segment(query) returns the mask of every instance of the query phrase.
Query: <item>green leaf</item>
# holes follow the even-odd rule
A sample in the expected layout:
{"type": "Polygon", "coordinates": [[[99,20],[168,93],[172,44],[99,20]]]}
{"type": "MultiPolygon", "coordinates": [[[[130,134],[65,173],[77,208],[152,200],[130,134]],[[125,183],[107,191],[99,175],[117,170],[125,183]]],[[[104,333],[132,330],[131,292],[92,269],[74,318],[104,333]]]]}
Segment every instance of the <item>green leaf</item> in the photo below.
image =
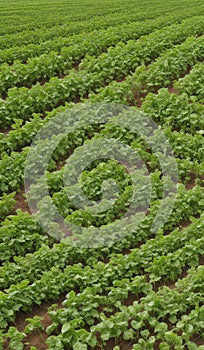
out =
{"type": "Polygon", "coordinates": [[[73,350],[87,350],[88,348],[86,344],[83,344],[79,342],[75,343],[73,346],[73,350]]]}
{"type": "Polygon", "coordinates": [[[63,324],[61,331],[62,334],[66,332],[70,329],[70,324],[71,323],[67,322],[63,324]]]}

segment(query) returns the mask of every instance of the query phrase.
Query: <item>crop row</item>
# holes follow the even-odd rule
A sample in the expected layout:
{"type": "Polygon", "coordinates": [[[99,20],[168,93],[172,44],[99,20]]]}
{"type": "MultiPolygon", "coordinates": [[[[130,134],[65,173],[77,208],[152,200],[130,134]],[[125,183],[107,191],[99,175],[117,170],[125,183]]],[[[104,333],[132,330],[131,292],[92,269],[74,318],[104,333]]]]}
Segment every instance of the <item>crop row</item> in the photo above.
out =
{"type": "Polygon", "coordinates": [[[16,193],[14,192],[15,193],[5,194],[1,197],[0,198],[0,220],[4,220],[6,217],[8,215],[13,212],[13,208],[16,203],[16,200],[14,198],[16,193]]]}
{"type": "MultiPolygon", "coordinates": [[[[7,193],[10,191],[14,191],[19,190],[24,183],[25,174],[24,173],[25,164],[28,152],[27,147],[23,152],[19,153],[15,152],[12,152],[11,156],[6,156],[0,161],[1,169],[1,185],[0,189],[2,194],[7,193]]],[[[175,158],[178,164],[178,172],[179,178],[184,180],[185,182],[189,180],[189,175],[192,173],[196,173],[198,177],[202,176],[202,167],[200,164],[200,158],[202,161],[202,153],[203,147],[202,136],[199,136],[196,141],[191,143],[192,147],[194,147],[191,152],[185,152],[188,156],[188,158],[191,153],[192,157],[196,154],[196,158],[192,161],[188,160],[190,158],[184,159],[175,158]],[[196,145],[202,147],[198,151],[195,149],[196,145]]],[[[133,151],[139,152],[141,158],[146,164],[151,171],[155,171],[156,169],[160,168],[160,164],[158,159],[156,155],[149,153],[139,146],[137,142],[133,142],[132,147],[133,151]]],[[[53,153],[53,157],[48,170],[54,170],[56,163],[56,154],[67,155],[72,149],[68,144],[64,143],[62,153],[58,147],[58,152],[53,153]]],[[[178,136],[177,140],[172,143],[172,147],[176,153],[181,153],[181,158],[183,158],[185,154],[182,151],[183,148],[179,147],[178,141],[184,139],[187,143],[187,137],[179,138],[179,133],[178,136]]],[[[25,168],[30,171],[36,167],[34,166],[40,166],[40,163],[37,164],[35,159],[32,163],[30,157],[29,159],[30,166],[25,168]]],[[[53,175],[61,181],[62,176],[59,177],[57,173],[53,175]]],[[[76,138],[75,145],[76,145],[78,141],[78,147],[81,140],[76,138]]],[[[43,142],[44,151],[46,150],[43,142]]],[[[37,171],[40,168],[36,168],[37,171]]],[[[43,161],[42,164],[43,167],[43,161]]]]}
{"type": "MultiPolygon", "coordinates": [[[[119,29],[122,31],[120,32],[126,31],[130,28],[135,27],[135,38],[139,37],[140,29],[142,26],[150,27],[154,28],[154,24],[157,23],[159,27],[169,25],[174,22],[180,21],[187,17],[182,12],[182,14],[173,16],[167,15],[161,16],[157,19],[144,20],[144,21],[137,23],[125,23],[119,24],[105,28],[106,29],[95,30],[91,32],[82,33],[68,37],[65,35],[45,41],[41,43],[37,44],[28,44],[25,46],[13,46],[9,48],[0,51],[0,64],[4,63],[13,64],[16,59],[20,62],[25,62],[33,57],[34,57],[54,51],[59,53],[63,47],[65,47],[79,43],[92,37],[95,32],[96,37],[100,34],[107,35],[107,33],[111,32],[111,34],[119,29]]],[[[122,40],[122,38],[119,39],[122,40]]]]}
{"type": "MultiPolygon", "coordinates": [[[[0,69],[0,130],[0,220],[0,349],[21,350],[30,346],[32,350],[38,350],[29,343],[29,333],[42,330],[48,350],[77,350],[104,349],[123,350],[126,345],[134,350],[171,350],[191,350],[204,348],[196,344],[196,337],[204,339],[203,273],[204,238],[202,234],[204,229],[203,116],[203,68],[204,44],[203,5],[186,3],[181,0],[166,3],[160,0],[152,5],[139,1],[137,8],[131,0],[124,9],[126,3],[100,4],[101,14],[93,17],[97,5],[91,0],[85,10],[75,11],[76,3],[66,14],[60,1],[56,14],[56,23],[53,22],[56,6],[41,4],[43,11],[36,11],[36,18],[26,26],[36,5],[32,4],[28,12],[25,7],[25,23],[20,19],[24,9],[11,9],[4,28],[0,25],[0,34],[8,29],[8,34],[0,36],[0,62],[5,62],[0,69]],[[51,324],[45,329],[38,316],[31,318],[24,329],[18,328],[18,315],[35,310],[34,306],[41,306],[44,301],[54,301],[65,295],[62,305],[53,304],[48,311],[51,324]],[[14,12],[20,24],[14,31],[14,12]],[[28,193],[24,194],[23,185],[28,193]]],[[[5,3],[0,19],[8,10],[5,3]]]]}
{"type": "MultiPolygon", "coordinates": [[[[175,94],[169,94],[167,90],[163,89],[160,89],[158,95],[148,94],[143,103],[144,111],[150,114],[156,122],[164,123],[168,126],[172,125],[172,129],[183,129],[189,132],[194,133],[203,128],[202,122],[203,106],[195,103],[188,104],[188,97],[183,95],[183,91],[180,87],[180,92],[183,96],[178,96],[175,94]],[[182,110],[183,112],[178,114],[178,110],[182,110]]],[[[2,156],[6,152],[11,152],[9,151],[19,149],[29,144],[40,129],[47,121],[59,112],[72,106],[65,103],[65,107],[56,108],[52,113],[48,112],[46,117],[43,121],[35,112],[32,119],[28,121],[23,126],[23,119],[16,120],[13,126],[14,130],[10,131],[7,137],[3,134],[0,134],[1,138],[1,152],[2,156]]],[[[132,77],[131,77],[120,83],[116,82],[111,83],[107,87],[100,89],[97,95],[90,95],[89,100],[91,102],[114,102],[126,104],[127,102],[127,96],[131,96],[133,91],[133,84],[132,77]]],[[[134,81],[134,85],[136,85],[135,80],[134,81]]],[[[156,72],[157,70],[155,63],[156,72]]]]}
{"type": "MultiPolygon", "coordinates": [[[[147,96],[143,104],[143,110],[157,122],[165,123],[164,134],[170,138],[171,145],[179,165],[179,173],[182,179],[184,174],[188,179],[189,173],[193,173],[193,168],[198,167],[196,172],[200,173],[199,166],[199,162],[202,161],[203,143],[203,138],[201,134],[195,134],[194,138],[178,132],[171,133],[171,128],[180,129],[186,122],[188,129],[189,121],[192,130],[192,125],[200,123],[200,128],[202,131],[202,122],[203,106],[195,103],[189,104],[188,99],[174,94],[170,94],[165,90],[160,90],[158,95],[151,94],[147,96]],[[188,147],[187,149],[179,143],[184,142],[188,147]],[[182,110],[182,113],[178,114],[178,110],[182,110]],[[180,157],[182,161],[178,161],[180,157]]],[[[9,155],[4,155],[0,162],[1,184],[1,193],[18,190],[23,183],[24,173],[24,165],[29,149],[25,148],[21,153],[13,152],[9,155]]],[[[18,150],[20,146],[24,146],[25,138],[27,142],[34,137],[37,131],[52,117],[54,117],[56,111],[48,115],[47,120],[43,121],[38,117],[27,123],[21,129],[21,124],[16,124],[16,129],[10,133],[6,140],[4,136],[2,138],[2,155],[10,147],[18,150]]],[[[52,160],[56,161],[73,152],[76,147],[81,145],[87,137],[93,137],[98,127],[91,123],[89,115],[89,119],[88,124],[92,124],[85,128],[82,127],[68,135],[63,142],[61,142],[52,156],[52,160]]],[[[153,154],[147,152],[140,146],[135,138],[136,134],[127,133],[123,138],[124,132],[119,126],[109,124],[105,125],[100,134],[105,137],[118,138],[122,141],[127,142],[141,152],[141,157],[148,162],[151,169],[155,170],[159,165],[157,157],[153,154]]],[[[46,150],[50,145],[44,141],[41,146],[46,150]]],[[[73,108],[73,113],[77,115],[77,111],[73,108]]],[[[42,160],[39,166],[43,166],[42,160]]],[[[55,166],[55,162],[49,165],[55,166]]],[[[32,172],[35,174],[35,167],[32,172]]],[[[55,123],[55,118],[52,122],[55,123]]]]}
{"type": "MultiPolygon", "coordinates": [[[[44,245],[37,251],[24,257],[14,257],[15,263],[8,264],[0,268],[0,284],[1,288],[5,288],[14,283],[19,283],[23,278],[33,283],[37,279],[41,278],[43,274],[53,266],[57,266],[63,269],[69,264],[78,263],[85,261],[87,265],[95,266],[96,262],[108,257],[111,259],[111,254],[123,251],[125,249],[135,248],[135,257],[142,261],[141,256],[135,247],[140,243],[152,237],[151,227],[159,206],[159,201],[155,201],[150,210],[150,214],[144,218],[137,229],[130,226],[124,238],[111,247],[103,247],[96,249],[89,249],[77,248],[64,242],[54,244],[53,248],[44,245]]],[[[191,190],[187,191],[180,186],[179,194],[178,194],[173,213],[171,217],[165,225],[163,231],[168,230],[172,231],[182,221],[190,220],[194,215],[198,215],[203,211],[202,194],[202,190],[200,186],[196,186],[191,190]]],[[[182,230],[182,236],[178,228],[166,237],[161,234],[161,245],[158,240],[158,236],[152,241],[147,241],[144,248],[148,253],[152,250],[151,254],[155,255],[155,248],[159,253],[166,252],[166,249],[172,251],[177,248],[182,247],[182,244],[194,237],[200,234],[203,217],[200,221],[196,220],[188,227],[182,230]]],[[[41,235],[42,230],[40,227],[36,230],[36,223],[31,215],[24,213],[18,213],[18,215],[13,217],[2,224],[1,231],[2,237],[10,234],[10,239],[19,239],[23,233],[29,230],[30,234],[37,232],[41,235]]],[[[146,260],[146,268],[150,260],[146,260]]],[[[130,255],[129,259],[133,258],[134,254],[130,255]]]]}
{"type": "MultiPolygon", "coordinates": [[[[49,190],[53,203],[58,211],[67,220],[74,223],[87,226],[93,225],[98,227],[99,226],[110,223],[114,220],[119,219],[128,209],[133,189],[131,185],[131,178],[133,175],[131,172],[131,177],[124,173],[124,167],[119,165],[114,161],[109,161],[109,163],[102,164],[83,176],[83,182],[69,187],[69,198],[62,187],[63,179],[63,168],[59,171],[48,175],[48,182],[49,190]],[[80,197],[78,199],[78,189],[83,188],[86,198],[92,196],[92,200],[102,195],[101,188],[102,183],[108,176],[115,179],[119,185],[120,193],[116,201],[111,207],[107,207],[107,203],[106,199],[102,200],[100,204],[100,212],[103,208],[103,213],[95,214],[85,210],[77,209],[73,203],[78,202],[82,205],[82,201],[80,197]]],[[[35,229],[31,233],[32,219],[28,229],[21,227],[21,220],[26,223],[28,219],[27,214],[23,214],[23,216],[17,216],[17,226],[13,227],[13,221],[7,220],[2,224],[1,231],[1,239],[0,248],[2,252],[1,256],[1,260],[8,260],[12,257],[18,254],[23,255],[35,248],[44,242],[48,243],[47,237],[38,234],[39,228],[34,224],[35,229]],[[24,240],[26,242],[22,247],[21,244],[24,240]]],[[[29,200],[40,209],[40,214],[49,211],[49,207],[47,203],[47,197],[45,183],[46,178],[41,177],[37,184],[31,186],[31,191],[29,194],[29,200]]],[[[159,179],[161,172],[158,171],[150,175],[151,187],[151,202],[161,199],[163,194],[163,181],[159,179]]],[[[144,191],[148,191],[148,187],[145,178],[137,172],[137,180],[142,190],[137,189],[137,203],[135,210],[140,206],[143,208],[148,200],[144,191]]],[[[194,203],[194,208],[191,210],[189,215],[197,214],[196,208],[194,203]]],[[[184,219],[184,217],[177,214],[179,219],[184,219]]],[[[113,231],[113,226],[109,228],[113,231]]]]}
{"type": "MultiPolygon", "coordinates": [[[[169,93],[168,89],[163,88],[159,89],[157,94],[149,92],[143,99],[142,103],[141,110],[151,117],[156,122],[171,128],[172,131],[179,130],[195,135],[199,130],[203,130],[203,105],[195,102],[193,103],[189,103],[189,97],[184,93],[185,89],[183,90],[181,85],[180,90],[180,95],[173,93],[169,93]]],[[[97,94],[90,94],[89,101],[93,102],[98,102],[100,101],[128,104],[128,97],[129,95],[136,106],[138,97],[136,93],[133,99],[134,84],[134,80],[131,78],[121,83],[113,82],[106,87],[100,89],[97,94]]],[[[187,74],[186,79],[187,81],[189,79],[187,74]]],[[[200,88],[202,92],[202,87],[200,87],[200,88]]]]}
{"type": "MultiPolygon", "coordinates": [[[[1,327],[3,328],[7,325],[7,321],[14,321],[15,314],[19,309],[26,310],[34,303],[40,304],[43,299],[55,299],[62,293],[77,288],[81,291],[88,287],[95,288],[95,291],[100,290],[100,293],[112,285],[116,279],[130,278],[140,274],[139,267],[140,265],[140,272],[143,264],[143,259],[138,254],[138,248],[135,256],[134,248],[129,255],[124,255],[113,256],[107,264],[99,262],[94,265],[94,269],[88,266],[83,268],[80,264],[71,265],[62,270],[55,266],[49,272],[45,272],[42,277],[31,284],[28,283],[28,280],[22,280],[19,284],[11,286],[6,293],[1,292],[1,304],[3,312],[1,319],[1,327]]],[[[166,276],[172,280],[176,280],[182,271],[182,267],[189,266],[197,266],[200,257],[203,253],[204,246],[203,242],[203,238],[198,239],[194,238],[180,249],[173,253],[167,253],[163,256],[160,255],[156,260],[155,255],[152,263],[148,263],[147,271],[151,271],[150,277],[152,282],[158,281],[166,276]],[[174,273],[170,276],[168,276],[170,269],[174,273]]],[[[148,256],[154,252],[151,248],[150,252],[147,249],[148,256]]],[[[165,308],[172,316],[171,308],[165,308]]],[[[190,284],[196,289],[196,284],[194,279],[194,284],[190,284]]],[[[158,248],[158,236],[157,238],[157,250],[158,248]]],[[[171,307],[178,307],[176,304],[171,307]]],[[[193,277],[196,279],[196,273],[193,277]]],[[[165,250],[169,249],[165,246],[165,250]]],[[[164,240],[163,236],[161,239],[164,240]]]]}
{"type": "MultiPolygon", "coordinates": [[[[126,10],[124,14],[124,9],[121,9],[121,11],[115,11],[115,13],[108,13],[104,16],[96,16],[95,18],[89,13],[90,18],[86,20],[81,21],[77,21],[74,23],[64,25],[64,23],[55,25],[50,28],[36,28],[34,32],[33,29],[27,29],[22,32],[8,34],[0,37],[0,45],[2,49],[9,48],[13,46],[21,46],[31,44],[39,44],[40,42],[48,40],[82,33],[83,32],[88,32],[101,29],[106,28],[124,23],[128,23],[133,22],[156,18],[157,16],[166,14],[174,16],[175,7],[172,5],[171,11],[169,7],[164,11],[161,7],[156,10],[155,7],[148,8],[144,16],[144,7],[139,12],[137,7],[137,9],[131,9],[131,13],[126,12],[126,10]]],[[[197,5],[196,8],[185,9],[180,17],[180,14],[176,14],[176,18],[185,18],[186,16],[192,17],[193,15],[197,16],[197,5]]]]}
{"type": "MultiPolygon", "coordinates": [[[[20,64],[17,60],[11,67],[5,64],[1,66],[0,77],[1,82],[0,87],[0,93],[5,93],[10,87],[23,85],[28,87],[40,79],[48,79],[55,75],[62,75],[67,74],[70,69],[86,55],[92,55],[96,56],[100,54],[110,46],[116,45],[119,42],[125,42],[131,39],[136,39],[143,35],[148,34],[157,28],[168,24],[166,17],[164,19],[160,19],[148,21],[144,21],[142,24],[138,23],[128,24],[112,27],[106,30],[96,31],[87,34],[83,34],[69,38],[62,39],[58,41],[56,46],[61,47],[60,52],[56,52],[54,45],[52,52],[48,54],[44,53],[38,57],[30,58],[30,50],[28,50],[29,58],[26,65],[24,64],[20,64]],[[65,46],[67,42],[68,47],[65,46]]],[[[42,45],[45,50],[45,43],[42,45]]]]}
{"type": "Polygon", "coordinates": [[[198,101],[198,102],[203,104],[204,100],[204,88],[203,90],[204,82],[204,78],[203,80],[204,74],[204,67],[203,63],[202,63],[195,65],[192,70],[191,70],[189,75],[185,76],[184,78],[180,78],[175,84],[175,88],[178,88],[178,91],[182,91],[186,93],[193,101],[198,101]]]}
{"type": "MultiPolygon", "coordinates": [[[[50,309],[49,313],[53,322],[45,331],[49,334],[60,327],[62,332],[61,336],[50,336],[48,339],[49,349],[54,349],[57,345],[59,349],[63,349],[68,340],[75,343],[72,348],[75,350],[88,349],[87,344],[92,347],[98,344],[99,338],[94,336],[98,330],[103,346],[111,338],[115,338],[115,343],[120,344],[122,338],[134,344],[133,349],[141,350],[144,348],[153,350],[155,341],[160,341],[160,349],[169,349],[173,344],[176,349],[195,348],[194,344],[191,340],[193,336],[198,335],[203,331],[203,314],[204,310],[203,306],[199,307],[188,300],[185,306],[182,299],[182,306],[179,306],[175,313],[169,317],[168,324],[163,317],[162,322],[159,320],[166,304],[161,300],[162,296],[168,296],[171,300],[177,299],[178,291],[171,292],[163,287],[157,293],[153,292],[151,284],[147,282],[144,276],[137,276],[130,281],[126,279],[114,281],[114,286],[107,289],[107,295],[102,297],[99,293],[95,295],[96,290],[92,290],[92,288],[86,288],[83,292],[76,295],[73,291],[67,294],[66,298],[63,303],[63,308],[59,310],[54,309],[54,304],[50,309]],[[135,296],[135,300],[130,307],[121,306],[131,292],[135,296]],[[84,323],[89,325],[92,335],[84,330],[79,331],[79,329],[84,323]],[[120,311],[108,318],[104,315],[107,311],[112,313],[114,309],[120,311]],[[179,315],[180,310],[189,310],[190,306],[191,310],[188,315],[179,315]],[[149,328],[155,333],[152,337],[149,331],[144,329],[148,322],[149,328]],[[74,341],[76,334],[80,336],[80,340],[74,341]],[[101,304],[103,304],[103,312],[98,309],[101,304]],[[143,296],[140,303],[137,300],[139,296],[143,296]],[[149,306],[145,303],[151,299],[149,306]],[[171,323],[171,330],[169,330],[169,323],[171,323]],[[97,319],[97,325],[93,326],[97,319]],[[151,297],[146,295],[150,293],[151,297]],[[157,309],[155,305],[157,300],[157,309]],[[158,306],[158,299],[160,302],[158,306]]],[[[25,333],[19,333],[15,327],[11,326],[4,337],[9,337],[13,343],[20,345],[25,336],[25,333]]],[[[185,282],[189,282],[190,277],[194,271],[193,269],[184,280],[177,283],[177,290],[182,289],[182,297],[193,286],[188,283],[187,291],[183,286],[185,282]]],[[[119,346],[115,344],[114,350],[118,350],[123,349],[119,346]]],[[[193,301],[194,294],[191,289],[191,297],[193,301]]],[[[202,270],[197,269],[198,274],[202,274],[202,270]]]]}
{"type": "MultiPolygon", "coordinates": [[[[126,280],[119,282],[118,280],[119,287],[117,287],[117,279],[115,283],[116,287],[110,291],[110,300],[115,291],[119,307],[119,311],[108,317],[103,312],[98,316],[102,319],[95,325],[91,325],[89,331],[85,331],[84,326],[86,321],[83,318],[83,310],[87,308],[78,309],[79,314],[69,320],[69,309],[59,310],[57,313],[59,323],[61,323],[61,334],[57,336],[50,336],[47,341],[50,350],[57,347],[63,350],[66,346],[71,344],[74,349],[79,349],[82,345],[86,350],[88,347],[95,348],[98,343],[101,343],[104,347],[109,339],[115,339],[115,346],[120,338],[124,340],[138,342],[140,346],[145,344],[145,340],[150,340],[148,349],[154,349],[154,342],[159,339],[164,346],[174,344],[176,349],[184,349],[185,345],[191,350],[190,343],[191,332],[183,332],[179,337],[178,333],[182,328],[181,314],[196,310],[196,306],[202,302],[203,294],[203,266],[197,269],[192,269],[187,276],[176,284],[176,288],[173,290],[164,286],[157,291],[150,291],[151,286],[143,281],[141,290],[137,286],[137,282],[133,278],[132,285],[128,284],[126,280]],[[128,293],[128,289],[136,293],[148,293],[139,302],[135,301],[129,306],[120,305],[120,297],[122,301],[125,296],[122,292],[125,288],[128,293]],[[169,331],[168,322],[175,324],[173,330],[169,331]],[[68,321],[63,318],[63,312],[65,315],[67,310],[68,321]],[[155,334],[150,341],[151,332],[155,334]],[[61,314],[62,318],[59,321],[61,314]]],[[[96,301],[93,300],[95,315],[97,319],[97,301],[97,295],[95,295],[96,301]]],[[[79,293],[78,298],[83,306],[83,297],[79,293]]],[[[68,307],[75,300],[66,301],[68,307]]],[[[107,310],[114,309],[112,305],[107,305],[107,310]]],[[[203,324],[200,323],[199,331],[203,329],[203,324]]],[[[75,308],[78,306],[76,297],[75,308]]],[[[89,303],[88,301],[86,307],[89,308],[89,303]]],[[[53,312],[53,317],[55,320],[55,315],[53,312]]],[[[85,297],[84,301],[86,305],[85,297]]]]}
{"type": "MultiPolygon", "coordinates": [[[[173,80],[186,73],[190,67],[192,67],[195,63],[203,58],[203,37],[196,38],[188,38],[185,42],[170,49],[161,54],[162,55],[147,67],[143,66],[138,67],[133,74],[120,83],[114,81],[104,88],[99,89],[98,93],[90,95],[89,97],[91,101],[95,102],[103,100],[109,102],[115,102],[137,104],[138,100],[148,92],[152,91],[156,91],[161,87],[170,86],[173,80]]],[[[183,81],[187,83],[189,80],[189,85],[197,87],[191,92],[201,91],[201,98],[202,96],[202,73],[203,65],[199,64],[192,69],[191,73],[178,81],[174,87],[178,87],[181,94],[188,91],[188,87],[181,83],[183,81]]],[[[192,131],[200,128],[191,117],[189,123],[192,121],[192,131]]],[[[186,129],[182,124],[182,131],[186,129]]],[[[170,100],[170,95],[169,98],[164,100],[170,100]]],[[[180,127],[176,124],[176,128],[180,127]]]]}
{"type": "Polygon", "coordinates": [[[15,118],[28,119],[34,113],[44,113],[47,109],[52,109],[68,101],[72,101],[78,97],[82,97],[109,82],[113,79],[119,79],[130,72],[135,70],[135,68],[141,64],[155,59],[166,49],[185,40],[188,36],[202,31],[203,27],[203,21],[185,20],[181,24],[169,26],[165,29],[158,30],[147,36],[137,41],[130,41],[126,44],[120,43],[113,48],[111,48],[105,53],[96,58],[90,57],[81,62],[79,73],[72,69],[69,75],[63,79],[52,78],[49,83],[47,83],[43,86],[36,84],[30,89],[23,87],[19,89],[15,88],[8,90],[8,97],[5,101],[0,99],[0,108],[1,126],[4,128],[10,125],[15,118]]]}

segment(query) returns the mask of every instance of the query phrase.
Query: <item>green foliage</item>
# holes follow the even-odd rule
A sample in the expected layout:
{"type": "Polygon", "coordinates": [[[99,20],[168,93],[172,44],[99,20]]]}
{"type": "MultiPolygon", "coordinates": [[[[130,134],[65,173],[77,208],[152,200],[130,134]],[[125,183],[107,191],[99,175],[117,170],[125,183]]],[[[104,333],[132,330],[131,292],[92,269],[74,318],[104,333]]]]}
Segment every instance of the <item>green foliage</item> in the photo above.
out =
{"type": "MultiPolygon", "coordinates": [[[[164,2],[123,1],[91,1],[63,2],[44,4],[37,9],[35,0],[30,7],[21,7],[14,1],[4,2],[0,0],[5,21],[0,27],[0,128],[0,220],[0,350],[6,348],[20,350],[28,346],[33,350],[38,350],[27,341],[33,332],[47,333],[46,347],[51,350],[72,350],[104,349],[111,345],[114,350],[120,350],[129,342],[133,350],[176,349],[203,349],[203,345],[197,345],[195,340],[204,341],[204,275],[203,260],[204,250],[203,151],[204,109],[203,105],[204,5],[200,0],[193,4],[189,0],[164,2]],[[163,198],[165,178],[160,165],[158,156],[146,140],[116,123],[120,118],[129,121],[125,108],[117,117],[111,109],[105,124],[100,118],[105,110],[97,107],[95,115],[85,111],[87,104],[96,102],[113,102],[132,106],[133,111],[142,111],[156,122],[170,143],[178,166],[179,180],[174,208],[168,220],[158,232],[152,232],[152,225],[163,198]],[[78,125],[56,146],[46,170],[44,159],[35,153],[28,169],[34,183],[30,186],[29,197],[41,211],[37,216],[49,223],[47,186],[54,205],[65,219],[64,224],[71,222],[82,227],[81,242],[90,243],[90,249],[77,246],[78,230],[70,238],[58,242],[46,235],[34,216],[17,209],[19,203],[16,194],[23,190],[25,161],[32,141],[42,127],[48,125],[48,139],[37,141],[39,148],[49,151],[55,141],[51,136],[55,130],[55,116],[60,112],[63,128],[66,124],[64,118],[67,108],[78,125]],[[132,174],[139,187],[134,209],[142,208],[147,187],[142,173],[132,169],[127,160],[121,164],[110,157],[98,160],[101,146],[95,146],[94,150],[97,161],[93,161],[77,175],[83,161],[82,147],[104,139],[111,142],[112,151],[119,140],[123,151],[126,146],[135,151],[147,167],[152,188],[147,214],[139,225],[136,218],[131,217],[126,227],[121,219],[128,210],[131,203],[133,191],[132,174]],[[20,312],[31,312],[34,306],[50,300],[57,301],[63,294],[64,300],[51,306],[48,311],[51,322],[45,331],[43,317],[36,315],[26,319],[26,326],[20,332],[16,316],[20,312]],[[73,181],[71,186],[64,186],[64,160],[69,157],[70,177],[73,181]],[[94,248],[93,232],[99,227],[104,231],[102,237],[96,237],[99,248],[94,248]],[[83,124],[78,116],[83,110],[83,124]]],[[[55,224],[54,228],[57,239],[66,238],[55,224]]],[[[89,149],[84,156],[90,160],[89,149]]]]}

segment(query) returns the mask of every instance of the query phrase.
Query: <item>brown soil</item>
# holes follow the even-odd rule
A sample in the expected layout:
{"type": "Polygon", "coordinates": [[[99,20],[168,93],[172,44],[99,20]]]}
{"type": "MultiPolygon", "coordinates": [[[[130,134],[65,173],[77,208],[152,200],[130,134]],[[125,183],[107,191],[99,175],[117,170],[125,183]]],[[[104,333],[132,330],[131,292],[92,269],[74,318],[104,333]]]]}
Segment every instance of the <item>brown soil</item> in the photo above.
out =
{"type": "MultiPolygon", "coordinates": [[[[40,83],[41,86],[43,86],[50,81],[51,78],[56,77],[60,80],[64,79],[69,73],[67,74],[59,74],[58,72],[54,72],[56,73],[52,73],[54,74],[50,77],[42,78],[44,77],[39,77],[37,81],[35,80],[32,85],[32,86],[26,86],[30,89],[31,89],[34,84],[39,83],[40,83]]],[[[20,85],[19,86],[20,88],[20,85]]]]}
{"type": "Polygon", "coordinates": [[[178,89],[174,88],[172,84],[170,87],[169,85],[168,92],[171,93],[178,94],[178,89]]]}
{"type": "MultiPolygon", "coordinates": [[[[26,325],[27,325],[26,318],[33,318],[34,316],[38,316],[42,317],[42,321],[41,322],[44,328],[44,330],[34,331],[27,335],[24,341],[25,346],[25,350],[29,350],[30,346],[34,346],[39,350],[43,350],[47,349],[46,340],[48,336],[45,330],[52,322],[50,317],[48,313],[48,309],[51,305],[56,304],[58,304],[58,308],[62,307],[62,303],[65,298],[65,295],[62,295],[58,300],[54,302],[52,301],[43,302],[40,306],[34,306],[31,312],[30,313],[20,312],[17,315],[16,319],[16,323],[17,329],[21,332],[25,331],[24,330],[26,325]]],[[[6,345],[5,350],[9,349],[8,345],[4,344],[6,345]]]]}
{"type": "Polygon", "coordinates": [[[8,95],[7,92],[3,92],[1,95],[1,97],[4,101],[6,99],[8,95]]]}
{"type": "Polygon", "coordinates": [[[107,343],[105,347],[104,346],[104,350],[111,350],[117,345],[121,348],[119,349],[126,350],[131,350],[132,348],[132,346],[134,342],[128,341],[122,340],[124,341],[119,342],[118,341],[116,345],[114,339],[110,339],[107,343]]]}
{"type": "Polygon", "coordinates": [[[17,209],[21,209],[22,211],[27,212],[30,214],[32,214],[27,202],[26,198],[25,200],[25,195],[22,191],[22,193],[17,193],[14,198],[17,201],[15,205],[14,206],[14,210],[16,211],[17,209]]]}
{"type": "MultiPolygon", "coordinates": [[[[191,225],[192,222],[189,220],[182,220],[179,224],[180,231],[181,230],[184,228],[189,227],[187,226],[191,225]]],[[[199,214],[195,214],[197,215],[193,215],[195,216],[193,217],[197,219],[201,217],[200,216],[199,214]]]]}
{"type": "Polygon", "coordinates": [[[195,186],[196,174],[191,174],[191,178],[190,179],[187,183],[186,185],[186,189],[189,190],[193,188],[195,186]]]}
{"type": "Polygon", "coordinates": [[[129,292],[128,297],[124,302],[123,304],[128,307],[128,306],[132,305],[134,301],[138,299],[137,296],[131,293],[130,294],[129,292]]]}
{"type": "Polygon", "coordinates": [[[135,106],[139,108],[142,106],[143,100],[146,96],[147,96],[148,92],[144,93],[143,91],[143,93],[139,93],[138,91],[133,88],[133,99],[131,98],[132,99],[127,98],[127,103],[131,106],[135,106]]]}
{"type": "Polygon", "coordinates": [[[67,159],[67,156],[66,158],[57,163],[56,167],[54,171],[56,171],[57,169],[57,171],[61,169],[66,163],[67,159]]]}
{"type": "Polygon", "coordinates": [[[44,323],[46,327],[48,322],[49,323],[50,323],[50,319],[47,313],[48,309],[53,303],[54,302],[44,302],[39,306],[37,305],[33,307],[31,312],[19,312],[17,315],[16,320],[16,324],[19,331],[23,332],[26,325],[27,324],[25,320],[27,319],[25,318],[32,318],[37,315],[38,316],[43,317],[43,325],[44,323]],[[45,322],[44,320],[45,317],[45,322]]]}
{"type": "Polygon", "coordinates": [[[175,283],[176,282],[169,282],[165,284],[169,289],[175,289],[176,288],[175,283]]]}
{"type": "Polygon", "coordinates": [[[204,345],[204,337],[200,335],[197,336],[191,338],[192,343],[193,341],[197,346],[204,345]]]}
{"type": "Polygon", "coordinates": [[[72,68],[77,72],[81,69],[79,67],[80,61],[76,62],[75,61],[75,65],[74,63],[72,68]]]}
{"type": "Polygon", "coordinates": [[[0,133],[2,133],[6,135],[13,129],[10,128],[5,128],[7,129],[1,128],[0,129],[0,133]]]}
{"type": "Polygon", "coordinates": [[[191,226],[191,221],[187,220],[182,220],[179,225],[180,229],[181,229],[188,227],[190,224],[191,226]]]}
{"type": "Polygon", "coordinates": [[[184,267],[180,276],[179,275],[177,280],[181,279],[185,279],[183,278],[187,277],[188,271],[188,267],[184,267]]]}
{"type": "MultiPolygon", "coordinates": [[[[187,220],[181,220],[180,223],[175,227],[178,227],[180,231],[181,230],[184,228],[188,227],[191,223],[191,221],[187,220]]],[[[167,230],[164,232],[164,236],[165,236],[169,235],[172,231],[173,229],[171,230],[167,230]]]]}
{"type": "Polygon", "coordinates": [[[25,344],[24,349],[26,350],[30,350],[31,345],[32,346],[35,346],[37,350],[43,350],[47,349],[46,341],[48,336],[47,336],[46,332],[39,330],[41,331],[34,331],[32,332],[25,338],[24,343],[25,344]]]}
{"type": "Polygon", "coordinates": [[[204,256],[201,256],[199,260],[199,265],[204,265],[204,256]]]}

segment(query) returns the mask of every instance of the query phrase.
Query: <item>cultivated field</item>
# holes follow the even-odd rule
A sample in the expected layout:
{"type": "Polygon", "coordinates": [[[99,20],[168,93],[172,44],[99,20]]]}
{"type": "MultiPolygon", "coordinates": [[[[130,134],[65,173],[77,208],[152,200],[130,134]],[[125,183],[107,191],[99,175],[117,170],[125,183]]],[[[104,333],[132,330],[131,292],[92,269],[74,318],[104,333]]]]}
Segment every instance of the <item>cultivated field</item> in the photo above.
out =
{"type": "Polygon", "coordinates": [[[204,349],[204,63],[204,2],[185,0],[122,0],[57,0],[0,0],[0,221],[0,349],[13,350],[111,350],[183,350],[204,349]]]}

